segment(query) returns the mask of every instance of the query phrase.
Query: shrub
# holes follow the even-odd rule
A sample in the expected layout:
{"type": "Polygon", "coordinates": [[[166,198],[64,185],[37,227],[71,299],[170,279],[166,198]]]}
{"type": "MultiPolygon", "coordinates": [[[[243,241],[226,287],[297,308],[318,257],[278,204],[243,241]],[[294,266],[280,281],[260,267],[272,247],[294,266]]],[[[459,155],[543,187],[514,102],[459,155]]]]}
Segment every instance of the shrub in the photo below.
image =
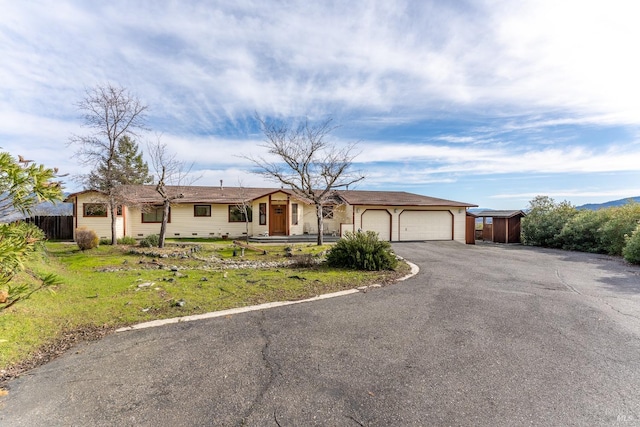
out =
{"type": "Polygon", "coordinates": [[[363,270],[393,270],[397,265],[397,259],[393,253],[389,242],[379,240],[378,234],[372,231],[354,233],[348,232],[327,252],[327,262],[330,266],[363,270]]]}
{"type": "Polygon", "coordinates": [[[127,245],[135,245],[137,244],[137,240],[133,237],[129,236],[125,236],[117,240],[118,244],[127,245]]]}
{"type": "Polygon", "coordinates": [[[595,253],[607,253],[608,251],[602,243],[602,232],[604,224],[608,221],[610,217],[608,208],[595,211],[591,210],[581,210],[566,223],[560,234],[560,239],[563,243],[562,248],[566,250],[572,250],[595,253]]]}
{"type": "Polygon", "coordinates": [[[158,247],[159,243],[159,235],[156,234],[152,234],[145,237],[140,241],[139,245],[142,247],[158,247]]]}
{"type": "Polygon", "coordinates": [[[111,245],[111,239],[107,238],[101,238],[99,241],[99,245],[111,245]]]}
{"type": "Polygon", "coordinates": [[[78,228],[76,231],[76,242],[78,246],[82,251],[95,248],[99,245],[99,239],[95,231],[89,229],[83,228],[78,228]]]}
{"type": "Polygon", "coordinates": [[[561,231],[573,216],[577,214],[576,209],[568,202],[564,201],[560,203],[556,203],[552,198],[545,196],[536,196],[530,203],[529,211],[526,217],[522,218],[522,231],[523,243],[530,245],[557,248],[561,248],[564,243],[561,236],[561,231]]]}
{"type": "Polygon", "coordinates": [[[622,255],[623,249],[626,243],[626,236],[630,236],[637,227],[637,222],[640,218],[640,204],[636,203],[629,203],[622,206],[608,208],[609,218],[603,225],[601,231],[601,238],[602,246],[605,252],[611,255],[622,255]]]}
{"type": "Polygon", "coordinates": [[[628,262],[636,264],[640,264],[640,225],[638,225],[632,235],[626,237],[626,244],[623,250],[623,256],[628,262]]]}

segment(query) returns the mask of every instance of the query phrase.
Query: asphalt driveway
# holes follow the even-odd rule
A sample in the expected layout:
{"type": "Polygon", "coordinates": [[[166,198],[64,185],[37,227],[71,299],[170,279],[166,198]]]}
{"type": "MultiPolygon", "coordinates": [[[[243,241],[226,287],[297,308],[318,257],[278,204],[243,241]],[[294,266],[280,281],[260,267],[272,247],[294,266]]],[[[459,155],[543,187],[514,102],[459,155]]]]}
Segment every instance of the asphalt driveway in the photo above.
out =
{"type": "Polygon", "coordinates": [[[238,315],[115,334],[99,342],[82,345],[62,357],[10,383],[9,395],[0,400],[0,425],[15,426],[101,425],[136,426],[277,426],[326,425],[330,426],[521,425],[640,425],[640,269],[612,257],[502,245],[467,246],[452,242],[393,244],[397,252],[420,266],[420,274],[405,282],[344,297],[238,315]]]}

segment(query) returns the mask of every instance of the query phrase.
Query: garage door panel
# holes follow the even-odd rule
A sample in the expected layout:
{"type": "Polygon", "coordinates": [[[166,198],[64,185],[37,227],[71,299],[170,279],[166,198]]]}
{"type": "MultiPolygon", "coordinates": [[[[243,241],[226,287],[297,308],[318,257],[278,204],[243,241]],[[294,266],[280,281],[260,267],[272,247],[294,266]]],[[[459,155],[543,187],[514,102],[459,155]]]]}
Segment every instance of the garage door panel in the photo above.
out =
{"type": "Polygon", "coordinates": [[[391,223],[391,216],[387,210],[367,210],[362,215],[362,224],[361,229],[364,231],[373,231],[379,234],[380,240],[390,241],[391,239],[390,233],[391,223]]]}
{"type": "Polygon", "coordinates": [[[452,240],[453,217],[449,211],[403,211],[400,216],[400,235],[399,237],[401,241],[420,240],[452,240]]]}

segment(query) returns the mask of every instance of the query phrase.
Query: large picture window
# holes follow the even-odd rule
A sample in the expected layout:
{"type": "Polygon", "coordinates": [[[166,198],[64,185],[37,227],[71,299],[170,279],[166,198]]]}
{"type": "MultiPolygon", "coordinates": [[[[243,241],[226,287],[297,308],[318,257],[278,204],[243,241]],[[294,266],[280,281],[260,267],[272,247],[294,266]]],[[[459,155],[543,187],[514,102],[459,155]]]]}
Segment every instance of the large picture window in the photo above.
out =
{"type": "Polygon", "coordinates": [[[102,203],[83,203],[83,217],[107,217],[107,205],[102,203]]]}
{"type": "Polygon", "coordinates": [[[197,217],[211,217],[211,205],[194,205],[194,216],[197,217]]]}
{"type": "Polygon", "coordinates": [[[252,211],[251,207],[247,206],[246,209],[246,217],[242,208],[238,206],[233,206],[229,205],[229,222],[252,222],[252,211]]]}
{"type": "MultiPolygon", "coordinates": [[[[155,206],[148,209],[142,213],[142,223],[158,223],[162,222],[163,210],[163,206],[155,206]]],[[[171,222],[171,211],[169,210],[168,222],[171,222]]]]}

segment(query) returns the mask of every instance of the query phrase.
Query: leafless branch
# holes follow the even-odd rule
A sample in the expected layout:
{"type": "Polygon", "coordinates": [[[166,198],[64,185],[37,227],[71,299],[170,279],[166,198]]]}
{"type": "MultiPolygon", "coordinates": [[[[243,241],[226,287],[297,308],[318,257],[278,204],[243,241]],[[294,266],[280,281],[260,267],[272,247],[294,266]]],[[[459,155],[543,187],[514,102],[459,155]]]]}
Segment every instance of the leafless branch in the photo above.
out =
{"type": "Polygon", "coordinates": [[[274,180],[291,189],[296,195],[312,201],[316,207],[318,222],[318,243],[322,244],[322,207],[332,196],[333,191],[342,188],[346,188],[364,179],[364,175],[350,170],[351,164],[358,153],[355,144],[340,148],[328,141],[329,136],[337,128],[331,118],[312,125],[307,119],[295,126],[281,121],[267,121],[257,116],[265,139],[262,145],[275,160],[269,160],[262,156],[242,156],[254,164],[257,173],[268,179],[274,180]]]}

